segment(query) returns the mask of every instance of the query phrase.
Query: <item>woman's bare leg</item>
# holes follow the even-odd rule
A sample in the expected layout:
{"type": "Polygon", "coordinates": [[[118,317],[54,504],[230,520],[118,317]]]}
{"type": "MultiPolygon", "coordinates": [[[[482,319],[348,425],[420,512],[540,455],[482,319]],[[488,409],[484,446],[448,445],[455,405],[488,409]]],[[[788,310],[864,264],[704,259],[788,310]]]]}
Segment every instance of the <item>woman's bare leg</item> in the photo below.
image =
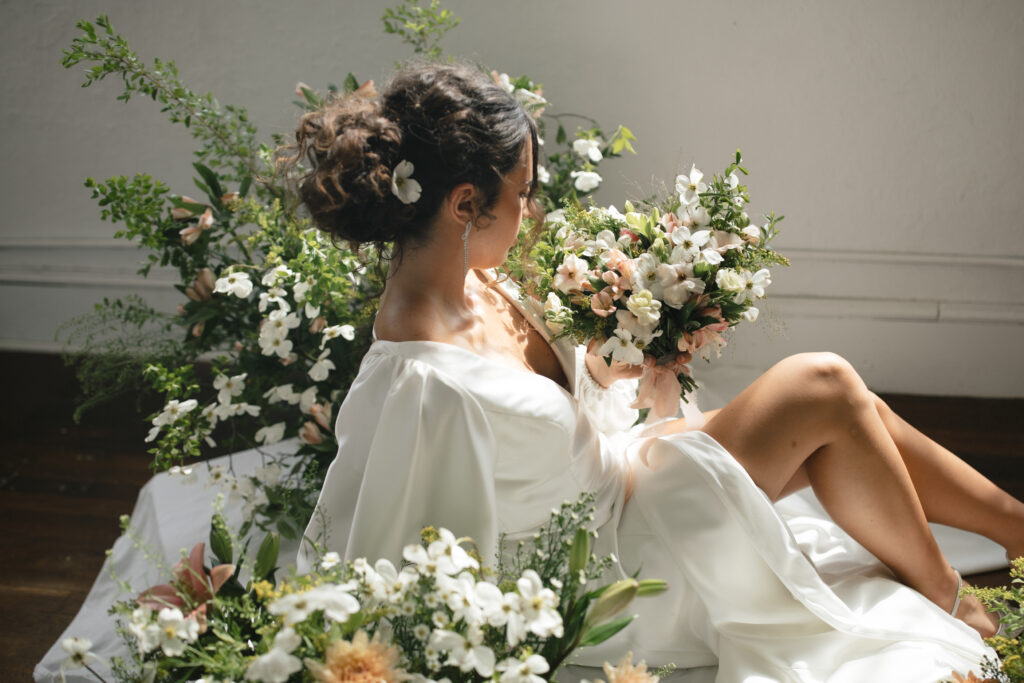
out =
{"type": "Polygon", "coordinates": [[[923,434],[901,418],[875,395],[875,404],[879,414],[902,456],[928,520],[971,531],[987,537],[1003,546],[1010,558],[1024,555],[1024,503],[1012,497],[954,454],[923,434]]]}
{"type": "MultiPolygon", "coordinates": [[[[734,456],[758,485],[775,501],[806,476],[826,510],[842,528],[886,564],[900,579],[946,610],[951,608],[956,597],[957,577],[943,556],[928,527],[926,515],[906,465],[875,404],[875,397],[848,363],[834,354],[800,354],[779,362],[719,412],[702,428],[734,456]]],[[[994,632],[993,623],[973,600],[966,600],[957,614],[985,636],[994,632]]]]}

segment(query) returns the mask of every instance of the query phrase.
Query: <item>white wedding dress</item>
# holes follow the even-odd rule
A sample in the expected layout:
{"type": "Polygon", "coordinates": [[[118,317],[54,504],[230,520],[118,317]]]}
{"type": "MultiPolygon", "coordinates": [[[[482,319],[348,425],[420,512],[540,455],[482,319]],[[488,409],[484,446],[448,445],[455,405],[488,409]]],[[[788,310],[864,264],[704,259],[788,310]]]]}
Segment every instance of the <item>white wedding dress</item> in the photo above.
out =
{"type": "MultiPolygon", "coordinates": [[[[790,525],[736,461],[713,439],[699,430],[655,440],[644,458],[639,455],[643,444],[628,386],[604,391],[591,380],[582,363],[583,349],[562,342],[554,344],[573,393],[547,379],[445,343],[377,341],[372,345],[337,419],[339,453],[328,472],[316,513],[305,534],[347,557],[401,557],[401,549],[428,523],[474,537],[484,558],[495,556],[501,535],[512,541],[529,538],[557,506],[587,490],[595,493],[600,550],[616,552],[623,572],[666,579],[672,588],[660,598],[635,601],[640,619],[598,651],[581,650],[578,662],[596,664],[629,650],[652,665],[672,663],[684,668],[718,665],[716,681],[935,682],[976,667],[988,651],[976,632],[894,578],[883,566],[825,519],[790,525]],[[633,477],[631,498],[623,504],[630,471],[633,477]]],[[[538,314],[524,309],[507,282],[503,293],[547,336],[538,314]]],[[[299,570],[308,568],[317,557],[306,545],[299,555],[299,570]]]]}
{"type": "MultiPolygon", "coordinates": [[[[588,490],[596,495],[597,552],[614,552],[620,560],[619,573],[667,579],[670,591],[632,604],[640,619],[599,648],[579,650],[579,665],[618,660],[627,649],[652,666],[673,663],[681,668],[675,676],[689,682],[805,681],[838,683],[942,681],[977,667],[989,651],[975,632],[893,577],[881,564],[828,519],[809,492],[772,504],[731,456],[709,436],[697,431],[656,440],[641,459],[642,427],[631,427],[637,413],[629,408],[633,388],[624,383],[608,391],[597,386],[582,367],[582,350],[558,341],[553,346],[570,382],[571,392],[545,378],[443,343],[377,341],[372,345],[338,415],[339,454],[329,470],[317,510],[306,534],[347,557],[400,558],[402,546],[417,541],[420,528],[431,523],[474,538],[484,558],[493,557],[503,534],[512,541],[528,537],[549,518],[550,510],[588,490]],[[624,504],[629,476],[633,493],[624,504]]],[[[195,511],[206,494],[159,475],[143,489],[133,519],[143,536],[157,538],[166,554],[205,538],[208,527],[203,515],[181,515],[182,496],[192,496],[183,509],[195,511]]],[[[97,642],[97,653],[107,657],[120,649],[104,610],[117,596],[114,582],[102,573],[80,613],[62,637],[85,635],[97,642]]],[[[988,569],[999,548],[979,537],[933,526],[949,558],[964,572],[988,569]]],[[[161,577],[142,577],[144,561],[122,537],[110,558],[120,576],[148,586],[161,577]]],[[[35,670],[36,681],[54,681],[62,656],[58,641],[35,670]]],[[[255,467],[262,456],[253,450],[233,456],[238,474],[255,467]]],[[[297,554],[300,571],[317,560],[307,545],[297,554]]],[[[522,309],[512,291],[504,292],[547,337],[536,313],[522,309]]],[[[581,675],[592,679],[602,675],[592,669],[581,675]]]]}

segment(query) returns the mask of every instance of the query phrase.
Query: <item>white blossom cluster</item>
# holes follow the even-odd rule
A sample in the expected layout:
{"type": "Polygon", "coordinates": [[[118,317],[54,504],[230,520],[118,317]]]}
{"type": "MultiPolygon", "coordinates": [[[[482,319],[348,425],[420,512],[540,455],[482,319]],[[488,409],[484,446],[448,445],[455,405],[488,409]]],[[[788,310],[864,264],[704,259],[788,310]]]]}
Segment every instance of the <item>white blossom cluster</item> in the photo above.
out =
{"type": "MultiPolygon", "coordinates": [[[[503,630],[503,639],[512,651],[531,634],[543,638],[563,636],[563,622],[558,610],[559,598],[533,570],[526,570],[516,583],[516,590],[504,593],[496,584],[476,578],[479,563],[459,545],[459,540],[449,530],[441,528],[438,539],[427,545],[406,545],[402,556],[409,564],[400,570],[384,558],[371,565],[365,558],[356,560],[349,565],[354,579],[339,583],[322,583],[305,591],[287,594],[270,603],[268,610],[281,619],[284,627],[275,637],[271,650],[254,660],[247,672],[247,679],[259,681],[281,681],[302,668],[302,661],[290,653],[297,647],[293,628],[319,611],[327,621],[343,623],[358,611],[381,611],[388,619],[405,618],[415,621],[412,631],[423,652],[429,671],[440,671],[442,667],[453,666],[465,673],[473,672],[486,679],[498,672],[501,683],[538,683],[550,665],[541,655],[508,656],[498,661],[495,651],[484,643],[490,629],[503,630]]],[[[343,568],[339,555],[334,552],[323,555],[319,569],[327,571],[343,568]]],[[[417,677],[423,683],[432,679],[417,677]]]]}

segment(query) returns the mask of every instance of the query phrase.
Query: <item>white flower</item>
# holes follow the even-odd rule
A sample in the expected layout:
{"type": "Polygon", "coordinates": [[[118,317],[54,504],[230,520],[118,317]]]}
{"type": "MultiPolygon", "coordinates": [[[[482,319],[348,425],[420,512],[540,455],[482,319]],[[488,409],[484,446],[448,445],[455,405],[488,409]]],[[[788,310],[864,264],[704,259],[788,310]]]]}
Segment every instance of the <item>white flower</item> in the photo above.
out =
{"type": "Polygon", "coordinates": [[[317,397],[317,387],[314,385],[303,391],[299,398],[299,405],[300,411],[304,414],[311,414],[312,406],[316,403],[317,397]]]}
{"type": "Polygon", "coordinates": [[[254,477],[260,481],[270,486],[275,486],[280,482],[282,473],[280,465],[276,463],[271,463],[264,467],[255,468],[254,477]]]}
{"type": "Polygon", "coordinates": [[[614,336],[608,339],[597,353],[602,356],[612,355],[613,359],[629,364],[638,365],[643,363],[644,356],[642,351],[636,345],[633,340],[633,335],[622,327],[618,327],[614,332],[614,336]]]}
{"type": "Polygon", "coordinates": [[[570,293],[576,291],[581,291],[584,284],[588,282],[588,270],[589,264],[584,260],[573,254],[568,254],[557,269],[553,284],[555,288],[565,293],[570,293]]]}
{"type": "Polygon", "coordinates": [[[757,307],[751,306],[740,315],[745,320],[752,323],[756,321],[759,315],[759,310],[757,307]]]}
{"type": "Polygon", "coordinates": [[[544,311],[545,323],[550,330],[555,333],[560,333],[571,319],[571,309],[563,305],[557,294],[553,292],[549,292],[544,304],[544,311]]]}
{"type": "Polygon", "coordinates": [[[632,293],[627,301],[627,307],[638,319],[642,325],[647,325],[652,326],[657,324],[660,318],[661,301],[655,299],[650,290],[643,289],[632,293]]]}
{"type": "Polygon", "coordinates": [[[214,410],[219,420],[225,420],[229,418],[247,414],[254,417],[259,415],[261,411],[260,406],[242,402],[242,403],[219,404],[214,410]]]}
{"type": "Polygon", "coordinates": [[[703,293],[705,284],[703,280],[695,276],[692,265],[685,263],[678,263],[673,265],[667,264],[660,264],[657,269],[658,280],[661,287],[665,304],[674,308],[680,308],[689,300],[691,295],[703,293]]]}
{"type": "Polygon", "coordinates": [[[355,336],[355,328],[351,325],[346,324],[342,325],[337,325],[326,327],[322,332],[323,337],[319,348],[323,349],[327,342],[340,336],[349,341],[353,340],[355,336]]]}
{"type": "Polygon", "coordinates": [[[549,664],[543,656],[536,654],[532,654],[524,661],[513,658],[508,658],[497,664],[496,670],[503,672],[499,679],[499,683],[545,683],[545,679],[537,674],[549,672],[549,664]]]}
{"type": "Polygon", "coordinates": [[[275,286],[270,288],[265,292],[260,293],[259,297],[258,310],[263,313],[270,303],[278,304],[280,310],[286,312],[290,311],[291,307],[285,298],[287,293],[285,289],[279,286],[275,286]]]}
{"type": "Polygon", "coordinates": [[[261,335],[258,341],[260,345],[262,355],[270,356],[275,354],[283,359],[287,358],[290,354],[293,348],[293,342],[287,338],[266,336],[261,335]]]}
{"type": "Polygon", "coordinates": [[[86,638],[74,637],[70,637],[61,641],[62,648],[69,656],[61,663],[61,671],[65,668],[74,669],[84,666],[92,662],[99,661],[99,657],[90,651],[93,645],[92,641],[86,638]]]}
{"type": "Polygon", "coordinates": [[[152,618],[152,610],[148,607],[137,607],[132,613],[128,628],[129,632],[136,637],[140,654],[145,655],[159,647],[160,643],[160,628],[152,618]]]}
{"type": "Polygon", "coordinates": [[[167,470],[168,476],[181,476],[183,484],[191,484],[196,482],[198,478],[192,466],[173,466],[167,470]]]}
{"type": "Polygon", "coordinates": [[[513,93],[514,99],[525,109],[531,112],[549,103],[543,96],[524,88],[516,88],[513,93]]]}
{"type": "Polygon", "coordinates": [[[744,247],[744,239],[739,235],[723,230],[715,230],[712,235],[711,246],[721,254],[731,249],[738,249],[744,247]]]}
{"type": "Polygon", "coordinates": [[[198,404],[195,399],[190,399],[180,402],[175,399],[171,399],[165,406],[161,413],[156,416],[152,421],[153,427],[150,431],[145,439],[146,443],[154,440],[159,433],[161,427],[175,422],[189,412],[196,408],[198,404]]]}
{"type": "Polygon", "coordinates": [[[414,165],[407,160],[402,160],[395,167],[392,178],[392,193],[404,204],[415,203],[420,197],[422,189],[418,181],[412,178],[414,170],[414,165]]]}
{"type": "Polygon", "coordinates": [[[293,385],[289,383],[284,385],[275,386],[263,394],[263,398],[267,399],[268,403],[272,404],[284,401],[291,405],[295,405],[299,403],[300,397],[293,389],[293,385]]]}
{"type": "Polygon", "coordinates": [[[265,654],[258,657],[249,664],[245,674],[246,679],[266,683],[285,683],[292,674],[302,670],[303,666],[301,659],[290,654],[301,643],[301,639],[291,627],[285,627],[275,637],[272,648],[265,654]]]}
{"type": "Polygon", "coordinates": [[[312,305],[307,302],[304,306],[304,313],[308,319],[313,319],[319,316],[320,311],[320,307],[312,305]]]}
{"type": "Polygon", "coordinates": [[[497,84],[504,89],[507,93],[512,94],[516,88],[512,82],[510,76],[506,73],[502,73],[498,75],[497,84]]]}
{"type": "Polygon", "coordinates": [[[335,368],[335,364],[327,358],[330,354],[330,350],[328,349],[322,352],[315,363],[311,367],[308,372],[310,378],[318,382],[327,379],[329,372],[335,368]]]}
{"type": "Polygon", "coordinates": [[[263,277],[261,281],[263,285],[268,287],[278,285],[285,281],[289,281],[294,278],[294,272],[284,265],[279,265],[267,272],[263,277]]]}
{"type": "Polygon", "coordinates": [[[744,239],[753,243],[759,243],[762,237],[762,233],[761,228],[754,224],[751,224],[741,230],[744,239]]]}
{"type": "Polygon", "coordinates": [[[586,248],[584,253],[589,255],[602,254],[608,251],[615,249],[619,246],[614,233],[608,229],[599,231],[593,240],[586,241],[586,248]]]}
{"type": "Polygon", "coordinates": [[[301,280],[294,285],[293,290],[293,296],[296,302],[300,303],[304,301],[309,290],[315,282],[312,276],[308,276],[303,280],[301,280]]]}
{"type": "Polygon", "coordinates": [[[699,195],[707,191],[707,185],[702,182],[703,173],[692,164],[689,175],[681,174],[676,177],[675,188],[681,202],[687,205],[695,204],[699,199],[699,195]]]}
{"type": "Polygon", "coordinates": [[[559,637],[563,636],[563,625],[561,617],[557,610],[559,601],[557,595],[551,589],[544,587],[539,575],[533,570],[526,570],[517,582],[517,586],[521,599],[521,610],[526,620],[526,626],[532,633],[543,638],[552,636],[559,637]]]}
{"type": "Polygon", "coordinates": [[[716,284],[720,289],[732,292],[739,293],[746,287],[746,278],[739,272],[730,268],[720,268],[716,274],[716,284]]]}
{"type": "Polygon", "coordinates": [[[601,176],[595,172],[589,171],[573,171],[569,174],[574,180],[574,187],[581,192],[590,192],[596,189],[603,180],[601,176]]]}
{"type": "Polygon", "coordinates": [[[417,571],[424,576],[432,576],[439,573],[448,576],[455,575],[464,569],[480,567],[478,562],[469,555],[458,543],[452,532],[442,527],[439,531],[440,538],[432,543],[426,548],[420,545],[407,545],[403,550],[403,558],[416,565],[417,571]]]}
{"type": "Polygon", "coordinates": [[[232,294],[240,298],[247,298],[252,291],[253,285],[247,272],[234,272],[218,279],[215,283],[214,291],[218,293],[225,293],[232,294]]]}
{"type": "Polygon", "coordinates": [[[566,222],[563,209],[557,209],[546,214],[545,219],[545,224],[556,225],[564,225],[566,222]]]}
{"type": "Polygon", "coordinates": [[[735,303],[744,303],[755,299],[764,297],[766,287],[771,284],[770,273],[768,269],[761,269],[754,273],[744,270],[741,274],[744,280],[741,292],[734,297],[735,303]]]}
{"type": "Polygon", "coordinates": [[[425,624],[420,623],[416,625],[413,629],[413,634],[417,639],[421,641],[425,641],[429,638],[431,631],[430,627],[425,624]]]}
{"type": "Polygon", "coordinates": [[[584,158],[588,158],[591,162],[595,163],[600,162],[603,158],[600,148],[602,141],[599,139],[593,139],[579,138],[574,141],[572,146],[575,153],[584,158]]]}
{"type": "Polygon", "coordinates": [[[267,609],[270,613],[283,618],[286,625],[292,625],[306,620],[311,613],[322,610],[325,617],[339,623],[343,622],[360,609],[357,599],[348,592],[355,587],[350,583],[344,584],[324,584],[303,592],[286,595],[269,604],[267,609]]]}
{"type": "Polygon", "coordinates": [[[380,602],[398,603],[405,599],[409,589],[417,580],[417,574],[411,570],[404,570],[399,573],[391,562],[382,558],[376,562],[373,568],[366,567],[364,574],[364,580],[374,598],[380,602]]]}
{"type": "Polygon", "coordinates": [[[197,639],[199,631],[199,625],[197,621],[185,618],[180,609],[171,607],[161,609],[158,614],[157,623],[160,629],[160,648],[166,656],[180,656],[184,651],[186,643],[191,643],[197,639]]]}
{"type": "Polygon", "coordinates": [[[233,397],[239,396],[244,389],[247,373],[243,373],[229,378],[225,375],[217,375],[214,380],[213,384],[214,388],[218,390],[218,401],[223,404],[231,403],[233,397]]]}
{"type": "Polygon", "coordinates": [[[551,177],[549,172],[544,166],[538,165],[537,170],[537,176],[538,182],[542,184],[546,184],[550,183],[551,177]]]}
{"type": "Polygon", "coordinates": [[[300,324],[300,318],[296,313],[292,313],[279,309],[270,313],[260,329],[260,338],[284,338],[288,336],[290,330],[297,328],[300,324]]]}
{"type": "Polygon", "coordinates": [[[680,226],[671,233],[670,238],[673,244],[678,245],[673,249],[670,259],[672,263],[688,263],[694,260],[703,246],[709,242],[711,233],[707,230],[698,230],[691,233],[690,229],[686,226],[680,226]]]}
{"type": "Polygon", "coordinates": [[[639,291],[645,289],[650,291],[655,298],[660,297],[662,293],[657,273],[657,269],[660,262],[652,253],[645,252],[633,260],[634,267],[630,279],[632,285],[632,289],[639,291]]]}
{"type": "Polygon", "coordinates": [[[628,310],[619,309],[615,311],[618,327],[629,332],[636,346],[641,349],[649,345],[654,338],[661,336],[662,331],[656,329],[656,323],[644,323],[638,317],[628,310]]]}
{"type": "Polygon", "coordinates": [[[495,655],[491,649],[483,645],[474,645],[468,640],[459,634],[448,630],[438,629],[433,632],[430,639],[430,645],[440,651],[450,653],[446,664],[454,664],[464,673],[475,669],[477,673],[485,678],[490,678],[494,671],[495,655]]]}
{"type": "Polygon", "coordinates": [[[328,570],[336,566],[341,563],[341,559],[339,553],[331,551],[324,554],[321,560],[320,565],[321,569],[328,570]]]}
{"type": "Polygon", "coordinates": [[[286,422],[280,422],[273,425],[265,426],[258,430],[255,435],[256,441],[265,445],[271,445],[282,440],[284,436],[286,426],[286,422]]]}

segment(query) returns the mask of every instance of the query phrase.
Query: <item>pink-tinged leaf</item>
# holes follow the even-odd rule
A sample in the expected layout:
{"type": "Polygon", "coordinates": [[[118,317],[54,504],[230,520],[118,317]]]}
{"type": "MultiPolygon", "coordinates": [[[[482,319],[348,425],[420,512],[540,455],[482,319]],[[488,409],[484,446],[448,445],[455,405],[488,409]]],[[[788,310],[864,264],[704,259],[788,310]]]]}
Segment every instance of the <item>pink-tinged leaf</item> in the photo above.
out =
{"type": "Polygon", "coordinates": [[[235,572],[235,565],[229,564],[222,564],[214,567],[210,570],[210,577],[212,594],[216,594],[219,589],[235,572]]]}

